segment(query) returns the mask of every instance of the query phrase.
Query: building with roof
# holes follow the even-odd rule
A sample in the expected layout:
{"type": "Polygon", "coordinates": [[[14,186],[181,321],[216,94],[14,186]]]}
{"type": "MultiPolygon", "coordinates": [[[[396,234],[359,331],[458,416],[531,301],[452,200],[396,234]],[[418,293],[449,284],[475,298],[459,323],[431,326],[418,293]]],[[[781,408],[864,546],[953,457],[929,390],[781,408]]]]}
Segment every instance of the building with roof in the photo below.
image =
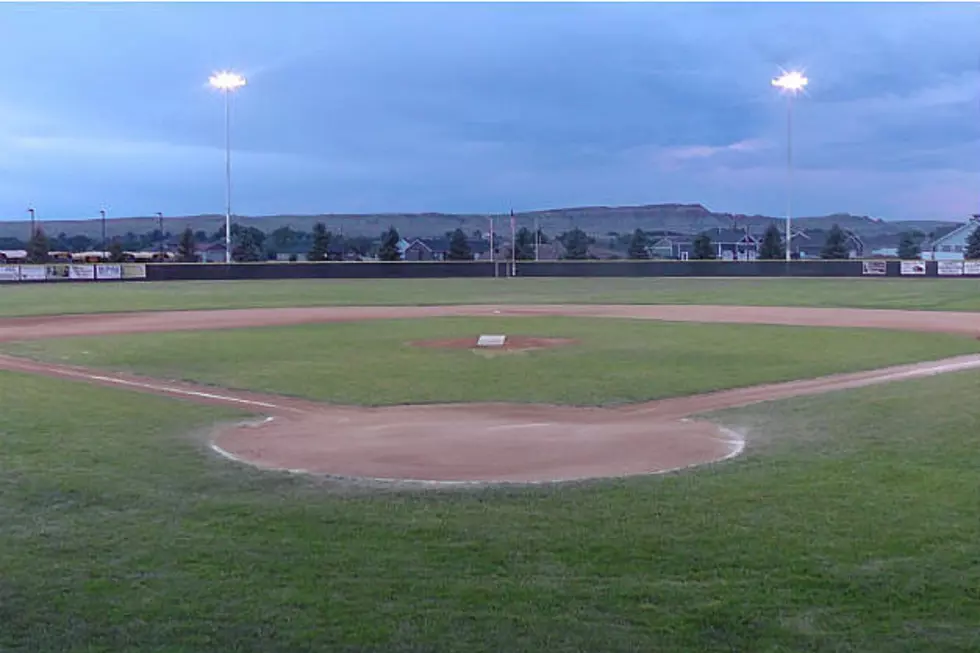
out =
{"type": "Polygon", "coordinates": [[[974,214],[968,222],[962,225],[922,246],[922,258],[926,260],[938,261],[945,260],[963,260],[968,238],[980,227],[980,214],[974,214]]]}
{"type": "MultiPolygon", "coordinates": [[[[791,237],[791,257],[802,259],[819,259],[826,245],[830,231],[820,230],[800,230],[793,233],[791,237]]],[[[845,239],[844,246],[848,251],[849,259],[863,258],[865,251],[865,244],[861,237],[852,231],[844,229],[845,239]]]]}

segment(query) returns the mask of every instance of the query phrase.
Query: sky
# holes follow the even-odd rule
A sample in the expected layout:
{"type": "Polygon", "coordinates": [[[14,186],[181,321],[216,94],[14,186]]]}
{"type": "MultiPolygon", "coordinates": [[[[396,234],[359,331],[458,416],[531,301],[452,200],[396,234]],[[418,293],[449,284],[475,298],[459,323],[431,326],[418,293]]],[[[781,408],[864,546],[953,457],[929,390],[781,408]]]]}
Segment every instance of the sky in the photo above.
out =
{"type": "Polygon", "coordinates": [[[246,76],[249,84],[231,98],[233,212],[240,215],[403,212],[497,213],[574,206],[700,203],[715,211],[781,216],[788,210],[787,125],[789,99],[770,84],[782,70],[803,69],[811,83],[792,103],[792,212],[798,216],[849,213],[891,219],[966,220],[980,205],[980,3],[922,3],[717,3],[454,3],[412,4],[212,3],[0,4],[0,220],[25,219],[28,205],[43,219],[88,219],[104,207],[111,217],[224,213],[224,102],[206,80],[215,70],[232,69],[246,76]]]}

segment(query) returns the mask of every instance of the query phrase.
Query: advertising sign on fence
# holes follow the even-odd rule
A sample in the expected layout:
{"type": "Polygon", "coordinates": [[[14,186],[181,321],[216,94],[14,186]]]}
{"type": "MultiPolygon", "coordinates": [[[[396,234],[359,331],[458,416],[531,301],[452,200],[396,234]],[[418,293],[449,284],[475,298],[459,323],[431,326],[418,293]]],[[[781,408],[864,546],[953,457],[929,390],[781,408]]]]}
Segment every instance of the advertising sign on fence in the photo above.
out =
{"type": "Polygon", "coordinates": [[[963,262],[963,275],[980,275],[980,260],[968,260],[963,262]]]}
{"type": "Polygon", "coordinates": [[[54,280],[67,279],[69,276],[69,265],[63,263],[47,264],[46,271],[47,279],[54,280]]]}
{"type": "Polygon", "coordinates": [[[122,269],[120,264],[99,264],[95,266],[95,278],[102,280],[118,280],[122,278],[122,269]]]}
{"type": "Polygon", "coordinates": [[[121,265],[121,277],[124,279],[146,279],[146,264],[131,263],[127,263],[121,265]]]}
{"type": "Polygon", "coordinates": [[[19,266],[15,265],[0,265],[0,281],[15,281],[19,280],[19,266]]]}
{"type": "Polygon", "coordinates": [[[69,265],[69,278],[81,280],[84,279],[95,279],[95,267],[91,265],[69,265]]]}
{"type": "Polygon", "coordinates": [[[47,277],[47,271],[45,265],[22,265],[20,268],[20,281],[44,281],[47,277]]]}
{"type": "Polygon", "coordinates": [[[926,265],[924,261],[914,260],[916,261],[901,261],[901,275],[926,275],[926,265]]]}
{"type": "Polygon", "coordinates": [[[887,270],[886,261],[880,260],[869,260],[862,262],[862,274],[867,275],[886,275],[887,270]]]}
{"type": "Polygon", "coordinates": [[[964,271],[963,261],[940,261],[937,263],[938,269],[938,275],[943,276],[958,276],[963,275],[964,271]]]}

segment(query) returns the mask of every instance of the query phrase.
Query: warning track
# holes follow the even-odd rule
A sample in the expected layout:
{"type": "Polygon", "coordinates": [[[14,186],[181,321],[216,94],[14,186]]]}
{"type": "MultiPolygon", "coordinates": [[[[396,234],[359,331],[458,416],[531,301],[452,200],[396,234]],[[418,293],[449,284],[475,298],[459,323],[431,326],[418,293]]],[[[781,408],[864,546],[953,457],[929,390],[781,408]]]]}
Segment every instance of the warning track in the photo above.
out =
{"type": "MultiPolygon", "coordinates": [[[[0,356],[0,369],[48,376],[162,395],[208,404],[234,406],[272,419],[222,428],[215,436],[214,449],[224,456],[259,467],[346,477],[433,483],[543,482],[663,472],[730,458],[741,452],[745,444],[739,436],[693,416],[706,412],[767,401],[980,368],[980,354],[938,361],[663,400],[617,408],[592,408],[499,404],[459,404],[368,408],[333,406],[278,396],[230,390],[0,356]]],[[[567,316],[891,329],[980,335],[980,314],[870,310],[713,306],[664,306],[594,305],[504,306],[343,307],[198,311],[0,319],[0,341],[191,330],[206,330],[360,320],[454,316],[567,316]]]]}

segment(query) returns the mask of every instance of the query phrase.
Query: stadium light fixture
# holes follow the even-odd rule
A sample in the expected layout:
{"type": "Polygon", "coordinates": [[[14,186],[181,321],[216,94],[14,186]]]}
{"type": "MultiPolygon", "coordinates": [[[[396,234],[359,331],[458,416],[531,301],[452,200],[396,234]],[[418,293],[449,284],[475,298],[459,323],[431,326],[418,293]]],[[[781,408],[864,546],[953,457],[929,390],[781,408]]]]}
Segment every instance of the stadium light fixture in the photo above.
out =
{"type": "Polygon", "coordinates": [[[809,83],[808,78],[800,71],[788,71],[776,78],[772,79],[771,84],[785,93],[787,97],[787,178],[788,182],[787,195],[786,225],[785,229],[786,235],[785,261],[791,261],[791,233],[793,177],[792,120],[793,100],[797,94],[803,91],[809,83]]]}
{"type": "Polygon", "coordinates": [[[244,76],[230,71],[224,71],[213,74],[209,79],[210,86],[221,91],[225,98],[225,113],[226,177],[226,213],[225,228],[226,264],[231,264],[231,237],[230,233],[231,223],[231,147],[230,124],[230,96],[232,92],[246,85],[246,80],[244,76]]]}

